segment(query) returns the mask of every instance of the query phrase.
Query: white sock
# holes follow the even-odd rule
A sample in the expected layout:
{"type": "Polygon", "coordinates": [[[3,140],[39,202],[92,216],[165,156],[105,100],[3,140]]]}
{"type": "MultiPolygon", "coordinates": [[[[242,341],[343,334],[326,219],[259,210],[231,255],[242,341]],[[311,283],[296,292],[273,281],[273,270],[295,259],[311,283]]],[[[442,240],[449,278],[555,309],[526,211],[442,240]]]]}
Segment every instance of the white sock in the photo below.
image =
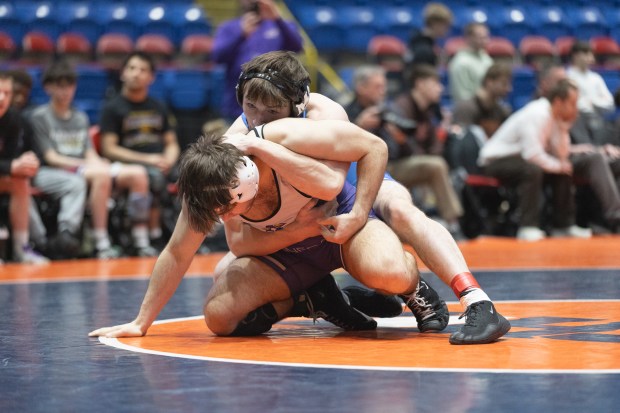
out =
{"type": "Polygon", "coordinates": [[[478,288],[473,288],[468,290],[466,294],[462,295],[459,300],[464,310],[468,308],[471,304],[482,301],[491,301],[487,295],[482,289],[478,288]]]}
{"type": "Polygon", "coordinates": [[[111,243],[106,229],[94,229],[93,233],[95,240],[96,248],[100,251],[108,249],[111,247],[111,243]]]}
{"type": "Polygon", "coordinates": [[[20,253],[24,252],[23,251],[24,246],[28,244],[29,236],[29,235],[28,231],[13,231],[13,244],[14,250],[20,253]]]}
{"type": "Polygon", "coordinates": [[[134,240],[134,245],[138,248],[142,248],[149,247],[150,243],[148,235],[148,227],[144,224],[137,224],[132,229],[132,236],[134,240]]]}

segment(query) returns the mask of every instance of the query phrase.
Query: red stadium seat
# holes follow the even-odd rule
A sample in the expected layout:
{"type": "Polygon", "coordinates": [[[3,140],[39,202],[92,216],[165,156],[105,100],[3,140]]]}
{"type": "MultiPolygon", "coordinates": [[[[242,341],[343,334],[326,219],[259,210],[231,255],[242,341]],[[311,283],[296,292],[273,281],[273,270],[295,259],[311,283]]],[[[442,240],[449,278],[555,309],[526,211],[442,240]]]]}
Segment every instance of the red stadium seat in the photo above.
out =
{"type": "Polygon", "coordinates": [[[590,45],[596,60],[597,64],[603,67],[611,67],[618,68],[620,64],[620,47],[614,38],[603,36],[598,36],[590,38],[590,45]]]}
{"type": "Polygon", "coordinates": [[[40,65],[38,64],[44,65],[49,63],[53,59],[55,52],[55,46],[51,38],[45,33],[34,31],[26,33],[22,39],[22,52],[21,59],[22,63],[40,65]]]}
{"type": "Polygon", "coordinates": [[[567,63],[569,59],[570,51],[572,46],[576,39],[572,36],[561,36],[556,39],[554,43],[555,43],[555,47],[557,54],[560,58],[563,63],[567,63]]]}
{"type": "Polygon", "coordinates": [[[368,55],[389,72],[400,72],[403,70],[405,62],[404,61],[407,48],[404,42],[395,36],[387,35],[377,35],[372,37],[368,44],[367,51],[368,55]]]}
{"type": "Polygon", "coordinates": [[[516,51],[514,46],[510,40],[506,38],[497,36],[490,38],[486,48],[488,54],[496,61],[500,61],[512,64],[516,55],[516,51]]]}
{"type": "Polygon", "coordinates": [[[60,35],[57,40],[56,45],[56,50],[58,54],[62,54],[70,60],[76,63],[86,62],[92,59],[92,46],[89,40],[83,35],[79,33],[68,32],[60,35]]]}
{"type": "Polygon", "coordinates": [[[101,36],[98,40],[96,50],[97,57],[96,58],[99,63],[105,67],[111,69],[119,69],[126,56],[134,50],[134,46],[133,42],[129,36],[121,33],[108,33],[101,36]]]}
{"type": "Polygon", "coordinates": [[[12,37],[5,33],[0,32],[0,60],[10,59],[13,55],[16,49],[16,47],[12,37]]]}
{"type": "Polygon", "coordinates": [[[140,36],[136,41],[136,50],[151,54],[157,63],[164,63],[170,61],[174,54],[174,46],[168,37],[158,34],[148,33],[140,36]]]}
{"type": "Polygon", "coordinates": [[[519,51],[522,58],[525,63],[535,68],[539,68],[550,62],[555,58],[556,54],[555,48],[552,42],[547,37],[532,35],[523,37],[519,45],[519,51]]]}
{"type": "Polygon", "coordinates": [[[457,36],[455,37],[451,37],[447,39],[444,45],[444,52],[448,60],[456,54],[460,50],[464,48],[467,44],[465,38],[461,36],[457,36]]]}

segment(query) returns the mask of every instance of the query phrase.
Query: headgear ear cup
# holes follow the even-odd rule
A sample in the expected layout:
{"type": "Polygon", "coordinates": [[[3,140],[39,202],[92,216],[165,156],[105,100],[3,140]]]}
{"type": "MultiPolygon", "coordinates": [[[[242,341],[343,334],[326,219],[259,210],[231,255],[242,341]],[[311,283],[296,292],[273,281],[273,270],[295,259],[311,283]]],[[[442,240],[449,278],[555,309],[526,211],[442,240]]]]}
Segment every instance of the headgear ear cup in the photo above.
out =
{"type": "Polygon", "coordinates": [[[229,190],[232,198],[230,203],[240,203],[248,201],[254,198],[258,192],[259,172],[255,163],[248,157],[244,155],[242,164],[237,170],[237,180],[229,190]]]}

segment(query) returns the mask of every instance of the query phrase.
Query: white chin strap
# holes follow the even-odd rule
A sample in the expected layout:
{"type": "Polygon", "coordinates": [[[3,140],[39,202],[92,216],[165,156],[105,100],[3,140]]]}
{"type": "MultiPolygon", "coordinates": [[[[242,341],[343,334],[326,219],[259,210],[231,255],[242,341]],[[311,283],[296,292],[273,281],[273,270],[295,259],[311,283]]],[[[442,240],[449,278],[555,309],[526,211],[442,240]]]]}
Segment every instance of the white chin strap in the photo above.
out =
{"type": "Polygon", "coordinates": [[[258,192],[259,172],[255,163],[249,158],[249,157],[245,156],[243,158],[243,163],[237,170],[237,180],[234,184],[234,186],[230,188],[230,193],[232,197],[231,204],[236,203],[240,203],[248,201],[254,198],[258,192]]]}

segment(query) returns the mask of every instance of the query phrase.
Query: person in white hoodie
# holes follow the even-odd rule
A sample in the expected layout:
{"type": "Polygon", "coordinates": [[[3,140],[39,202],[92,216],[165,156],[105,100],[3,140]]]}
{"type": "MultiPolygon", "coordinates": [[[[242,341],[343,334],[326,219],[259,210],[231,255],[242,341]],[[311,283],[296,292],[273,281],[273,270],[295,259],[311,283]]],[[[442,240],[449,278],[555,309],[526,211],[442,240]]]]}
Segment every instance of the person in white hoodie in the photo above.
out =
{"type": "Polygon", "coordinates": [[[579,94],[576,84],[567,79],[562,79],[554,86],[546,97],[542,97],[528,104],[510,116],[484,145],[481,150],[478,161],[488,175],[495,177],[505,185],[517,187],[521,215],[517,238],[529,241],[541,240],[547,234],[540,228],[544,185],[549,184],[552,189],[552,236],[591,237],[591,231],[575,226],[575,210],[574,187],[572,180],[572,165],[569,158],[570,150],[570,139],[568,131],[577,117],[577,101],[579,94]]]}

